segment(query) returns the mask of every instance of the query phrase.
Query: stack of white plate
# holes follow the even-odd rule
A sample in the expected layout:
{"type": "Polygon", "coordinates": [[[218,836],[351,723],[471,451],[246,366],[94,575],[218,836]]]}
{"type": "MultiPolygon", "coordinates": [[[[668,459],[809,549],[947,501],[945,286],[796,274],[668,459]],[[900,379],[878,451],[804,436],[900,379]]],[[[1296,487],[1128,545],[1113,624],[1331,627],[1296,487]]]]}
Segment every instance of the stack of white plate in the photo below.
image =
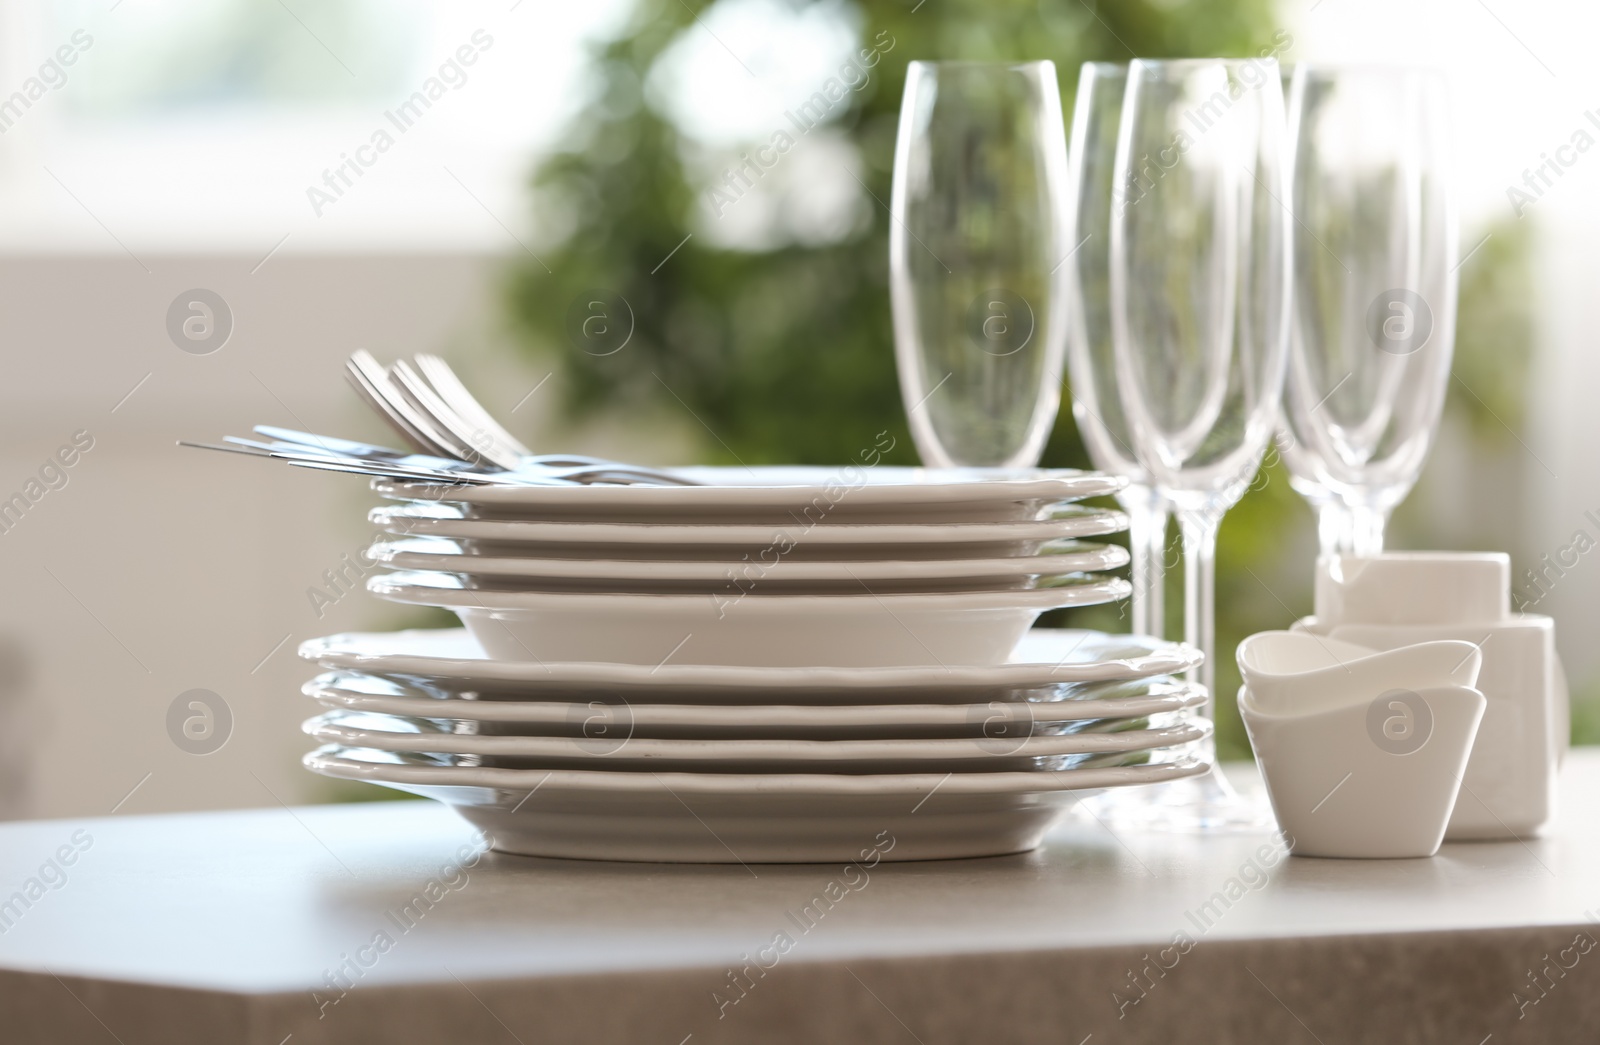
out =
{"type": "Polygon", "coordinates": [[[1026,850],[1085,791],[1190,776],[1207,768],[1188,754],[1208,727],[1189,712],[1203,694],[1171,677],[1196,663],[1194,650],[1150,640],[1030,626],[1043,610],[1125,598],[1127,582],[1098,572],[1126,564],[1122,549],[1081,540],[1123,529],[1121,514],[1065,503],[1114,491],[1119,479],[1058,471],[1004,479],[883,467],[832,473],[809,469],[685,469],[701,486],[463,487],[380,481],[374,488],[397,503],[372,514],[390,534],[371,554],[399,571],[369,580],[369,589],[394,601],[452,608],[467,628],[312,640],[300,652],[326,669],[305,691],[329,709],[305,725],[325,746],[306,758],[315,772],[376,782],[446,801],[486,832],[497,849],[534,855],[641,860],[773,862],[973,856],[1026,850]]]}

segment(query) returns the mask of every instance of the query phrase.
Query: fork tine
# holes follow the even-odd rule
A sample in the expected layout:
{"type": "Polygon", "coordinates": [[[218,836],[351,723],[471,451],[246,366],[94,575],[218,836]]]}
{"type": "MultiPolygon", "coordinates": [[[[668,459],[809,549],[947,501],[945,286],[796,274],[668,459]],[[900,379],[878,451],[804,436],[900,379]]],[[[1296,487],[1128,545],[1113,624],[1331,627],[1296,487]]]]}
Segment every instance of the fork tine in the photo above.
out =
{"type": "Polygon", "coordinates": [[[413,357],[419,369],[441,396],[458,414],[493,436],[502,446],[522,457],[533,457],[533,452],[500,424],[471,392],[443,358],[429,354],[418,354],[413,357]]]}
{"type": "Polygon", "coordinates": [[[366,350],[358,350],[347,360],[347,372],[364,398],[421,453],[446,457],[460,457],[449,441],[436,431],[392,388],[386,372],[366,350]]]}
{"type": "Polygon", "coordinates": [[[483,466],[513,470],[522,464],[520,455],[500,447],[495,441],[492,434],[474,426],[450,407],[409,364],[402,360],[390,366],[389,375],[396,388],[410,399],[415,407],[446,432],[451,435],[483,466]]]}

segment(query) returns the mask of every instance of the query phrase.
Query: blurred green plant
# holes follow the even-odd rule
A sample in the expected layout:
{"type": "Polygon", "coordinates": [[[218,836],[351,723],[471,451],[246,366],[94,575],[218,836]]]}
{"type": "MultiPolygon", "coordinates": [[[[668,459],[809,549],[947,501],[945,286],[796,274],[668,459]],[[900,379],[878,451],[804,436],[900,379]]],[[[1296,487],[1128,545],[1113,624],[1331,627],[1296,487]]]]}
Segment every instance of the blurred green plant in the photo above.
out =
{"type": "Polygon", "coordinates": [[[1459,274],[1459,305],[1451,395],[1446,406],[1464,419],[1473,435],[1487,444],[1503,444],[1525,426],[1529,379],[1536,334],[1533,307],[1535,296],[1531,261],[1533,238],[1530,222],[1507,218],[1483,228],[1477,240],[1462,243],[1463,260],[1459,274]]]}

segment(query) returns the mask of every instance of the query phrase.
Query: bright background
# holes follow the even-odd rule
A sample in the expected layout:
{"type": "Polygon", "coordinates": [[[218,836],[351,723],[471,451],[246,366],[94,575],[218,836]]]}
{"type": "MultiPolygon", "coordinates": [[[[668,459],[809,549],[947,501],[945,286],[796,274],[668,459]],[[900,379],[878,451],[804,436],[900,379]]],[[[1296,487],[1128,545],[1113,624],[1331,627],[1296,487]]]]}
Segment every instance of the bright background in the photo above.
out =
{"type": "MultiPolygon", "coordinates": [[[[530,334],[528,281],[549,253],[583,251],[582,206],[529,188],[533,173],[555,149],[605,150],[596,128],[631,103],[664,117],[679,135],[669,158],[691,177],[713,177],[738,149],[760,141],[852,51],[872,44],[885,5],[731,0],[670,11],[655,58],[622,102],[588,55],[651,16],[647,0],[596,3],[247,0],[3,0],[0,4],[0,105],[80,30],[92,39],[57,87],[0,124],[0,499],[15,493],[74,432],[88,429],[95,446],[0,542],[0,816],[58,816],[294,803],[350,795],[301,770],[299,722],[314,710],[297,689],[313,671],[292,655],[296,643],[320,633],[412,623],[417,617],[356,592],[318,616],[306,591],[369,541],[361,483],[179,450],[175,438],[211,438],[261,423],[380,436],[340,379],[343,357],[360,346],[387,358],[428,350],[447,354],[504,419],[536,445],[669,462],[718,458],[717,440],[670,398],[616,399],[530,334]],[[306,195],[478,30],[493,41],[464,76],[319,217],[306,195]],[[194,286],[219,292],[232,308],[235,330],[222,350],[200,357],[180,351],[166,333],[168,304],[194,286]],[[177,694],[199,686],[222,695],[235,717],[229,742],[212,756],[187,755],[168,738],[165,713],[177,694]]],[[[1290,33],[1283,61],[1420,62],[1451,77],[1462,216],[1463,285],[1495,296],[1490,313],[1528,316],[1532,331],[1489,346],[1493,388],[1452,385],[1453,413],[1425,478],[1398,524],[1396,545],[1509,549],[1520,572],[1584,533],[1600,538],[1600,474],[1587,457],[1600,440],[1593,390],[1600,379],[1600,297],[1590,289],[1600,256],[1600,153],[1584,156],[1519,218],[1506,191],[1600,113],[1600,71],[1590,59],[1600,8],[1552,0],[1319,0],[1248,11],[1252,40],[1290,33]]],[[[688,203],[664,236],[697,235],[680,260],[688,270],[734,251],[760,257],[849,248],[884,218],[852,172],[869,168],[875,145],[845,126],[823,128],[720,222],[688,203]]],[[[1310,512],[1297,505],[1236,523],[1234,550],[1223,544],[1224,594],[1253,601],[1249,620],[1280,626],[1309,608],[1310,512]],[[1265,561],[1272,594],[1229,585],[1230,554],[1265,561]]],[[[1600,650],[1589,638],[1600,613],[1600,556],[1584,556],[1537,607],[1553,615],[1584,728],[1600,683],[1600,650]]],[[[919,58],[985,49],[970,19],[960,38],[930,36],[919,58]]],[[[1068,12],[1110,60],[1113,11],[1068,12]]],[[[1165,0],[1151,18],[1200,21],[1221,4],[1165,0]]],[[[891,14],[903,48],[923,39],[901,28],[936,13],[904,4],[891,14]]],[[[665,159],[618,155],[615,163],[649,181],[665,159]]],[[[1081,53],[1057,55],[1069,90],[1081,53]]],[[[891,352],[886,335],[861,350],[891,352]]]]}

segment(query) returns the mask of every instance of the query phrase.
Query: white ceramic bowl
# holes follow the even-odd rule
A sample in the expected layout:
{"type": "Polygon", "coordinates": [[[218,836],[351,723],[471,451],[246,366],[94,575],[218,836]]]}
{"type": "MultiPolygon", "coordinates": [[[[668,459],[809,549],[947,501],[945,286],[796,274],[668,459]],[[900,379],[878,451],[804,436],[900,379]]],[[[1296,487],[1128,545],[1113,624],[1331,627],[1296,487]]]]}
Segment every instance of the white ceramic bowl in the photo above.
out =
{"type": "Polygon", "coordinates": [[[1372,648],[1304,632],[1270,631],[1249,636],[1237,646],[1236,659],[1244,682],[1260,710],[1290,714],[1367,701],[1387,690],[1451,686],[1474,687],[1483,658],[1475,644],[1461,641],[1431,641],[1380,652],[1372,648]]]}
{"type": "Polygon", "coordinates": [[[1446,686],[1382,693],[1375,699],[1312,712],[1273,715],[1259,708],[1248,686],[1241,688],[1238,704],[1276,815],[1293,854],[1304,856],[1378,858],[1433,856],[1443,840],[1486,703],[1483,693],[1469,687],[1446,686]]]}
{"type": "Polygon", "coordinates": [[[1041,612],[1051,609],[1110,601],[1128,596],[1128,582],[1111,578],[1023,590],[901,594],[815,595],[755,594],[743,597],[575,592],[511,592],[461,588],[459,580],[444,574],[403,572],[369,578],[368,589],[391,601],[448,608],[457,613],[491,659],[589,661],[660,665],[668,661],[709,665],[876,667],[911,665],[993,665],[1004,661],[1041,612]]]}

